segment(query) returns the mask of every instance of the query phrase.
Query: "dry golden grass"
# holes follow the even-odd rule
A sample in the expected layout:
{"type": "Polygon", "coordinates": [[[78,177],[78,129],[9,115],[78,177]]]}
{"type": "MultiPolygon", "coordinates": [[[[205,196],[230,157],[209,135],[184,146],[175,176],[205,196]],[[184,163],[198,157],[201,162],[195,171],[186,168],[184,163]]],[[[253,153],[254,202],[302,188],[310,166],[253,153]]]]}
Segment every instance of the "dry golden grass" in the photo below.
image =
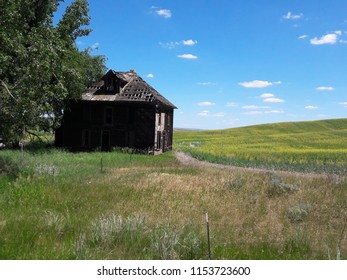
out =
{"type": "Polygon", "coordinates": [[[103,185],[116,180],[121,184],[125,184],[132,188],[137,199],[121,203],[120,208],[113,210],[131,214],[140,213],[145,216],[148,223],[154,225],[170,223],[179,227],[188,223],[197,225],[204,235],[204,213],[209,212],[213,245],[228,247],[231,243],[244,246],[268,243],[284,251],[289,243],[293,242],[299,246],[307,244],[311,249],[314,255],[319,258],[336,258],[336,249],[339,243],[341,252],[347,253],[347,246],[346,233],[342,233],[347,212],[346,181],[341,177],[332,177],[283,173],[260,173],[249,170],[231,170],[206,167],[189,167],[192,172],[183,172],[187,167],[177,163],[173,166],[160,169],[153,167],[122,168],[113,170],[104,178],[103,185]],[[294,191],[273,194],[272,188],[278,188],[279,182],[294,187],[294,191]]]}
{"type": "Polygon", "coordinates": [[[181,252],[180,244],[185,240],[186,244],[194,244],[194,250],[201,248],[206,252],[205,213],[209,213],[213,259],[243,258],[260,259],[264,258],[325,259],[347,258],[347,230],[343,231],[347,215],[347,182],[345,177],[335,176],[304,175],[295,173],[261,172],[250,169],[223,169],[208,165],[198,166],[180,164],[171,153],[156,157],[116,154],[80,154],[59,153],[51,155],[27,155],[17,158],[33,168],[14,177],[0,177],[0,258],[25,258],[63,258],[115,259],[122,258],[205,258],[205,253],[181,252]],[[52,174],[38,172],[36,166],[54,165],[59,172],[52,179],[52,174]],[[103,173],[98,169],[101,155],[105,164],[103,173]],[[129,224],[134,226],[136,230],[128,230],[129,224]],[[177,247],[170,250],[170,241],[177,247]],[[119,220],[123,221],[117,228],[115,223],[119,220]],[[97,225],[105,225],[105,231],[101,232],[102,226],[97,225]]]}

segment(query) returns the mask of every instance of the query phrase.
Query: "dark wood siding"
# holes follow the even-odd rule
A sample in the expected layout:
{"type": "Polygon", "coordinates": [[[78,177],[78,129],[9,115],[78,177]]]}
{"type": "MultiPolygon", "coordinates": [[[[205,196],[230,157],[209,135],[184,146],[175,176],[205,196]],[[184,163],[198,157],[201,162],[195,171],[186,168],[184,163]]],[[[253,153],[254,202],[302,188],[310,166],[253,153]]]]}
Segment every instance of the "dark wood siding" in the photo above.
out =
{"type": "Polygon", "coordinates": [[[161,110],[150,104],[117,103],[105,101],[98,102],[94,101],[75,101],[70,104],[70,108],[65,111],[63,123],[62,127],[56,131],[56,145],[66,147],[72,150],[110,150],[115,147],[127,147],[140,150],[154,151],[156,139],[156,113],[165,114],[165,124],[162,124],[164,129],[161,133],[162,151],[170,150],[172,145],[173,117],[173,110],[161,110]]]}

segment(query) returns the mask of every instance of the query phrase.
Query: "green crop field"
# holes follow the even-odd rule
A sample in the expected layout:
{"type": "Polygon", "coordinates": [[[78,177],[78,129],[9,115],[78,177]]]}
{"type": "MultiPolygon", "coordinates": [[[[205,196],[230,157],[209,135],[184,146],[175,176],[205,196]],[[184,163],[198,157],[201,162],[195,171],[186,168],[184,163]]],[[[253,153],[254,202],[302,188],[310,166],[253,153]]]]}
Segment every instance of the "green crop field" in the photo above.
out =
{"type": "Polygon", "coordinates": [[[181,131],[179,130],[175,132],[175,148],[188,153],[196,158],[213,162],[245,167],[253,167],[278,170],[305,172],[346,174],[347,170],[347,119],[332,120],[290,123],[278,123],[231,129],[208,131],[181,131]]]}
{"type": "Polygon", "coordinates": [[[199,167],[180,163],[172,152],[157,156],[131,154],[118,151],[107,153],[73,153],[51,147],[27,146],[23,152],[16,150],[0,150],[0,259],[207,259],[207,247],[205,213],[209,214],[212,259],[347,259],[347,181],[344,172],[346,164],[346,120],[320,122],[268,125],[220,131],[175,132],[176,140],[175,149],[182,149],[199,157],[232,164],[238,163],[243,166],[276,166],[289,168],[291,162],[305,171],[323,171],[332,173],[320,175],[313,174],[283,173],[274,171],[256,172],[251,169],[220,169],[208,166],[199,167]]]}

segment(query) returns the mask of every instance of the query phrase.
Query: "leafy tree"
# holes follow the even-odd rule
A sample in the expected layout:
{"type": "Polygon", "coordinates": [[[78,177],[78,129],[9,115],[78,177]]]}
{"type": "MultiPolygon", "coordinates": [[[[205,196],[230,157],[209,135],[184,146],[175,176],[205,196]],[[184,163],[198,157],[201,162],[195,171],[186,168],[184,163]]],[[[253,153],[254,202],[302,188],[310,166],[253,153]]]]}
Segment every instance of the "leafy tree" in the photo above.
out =
{"type": "Polygon", "coordinates": [[[68,7],[58,24],[54,27],[53,22],[54,12],[58,10],[60,0],[0,0],[0,134],[6,141],[17,142],[22,139],[25,132],[33,133],[36,129],[50,130],[59,126],[68,99],[78,97],[88,83],[99,78],[105,71],[105,58],[101,56],[92,56],[89,49],[82,51],[78,50],[75,43],[76,38],[80,36],[86,36],[92,31],[85,27],[89,24],[88,5],[87,0],[74,0],[68,7]]]}

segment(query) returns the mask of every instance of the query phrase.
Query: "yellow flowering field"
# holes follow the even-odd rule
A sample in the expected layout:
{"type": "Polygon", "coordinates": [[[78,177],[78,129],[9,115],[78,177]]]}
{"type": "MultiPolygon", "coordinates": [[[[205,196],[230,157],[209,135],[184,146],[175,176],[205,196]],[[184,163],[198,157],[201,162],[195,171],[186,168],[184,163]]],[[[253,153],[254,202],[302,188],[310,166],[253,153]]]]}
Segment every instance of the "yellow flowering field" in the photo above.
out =
{"type": "Polygon", "coordinates": [[[207,131],[197,131],[177,130],[174,135],[175,143],[175,149],[184,151],[199,159],[220,163],[246,167],[253,167],[280,170],[323,173],[332,173],[345,174],[347,170],[347,119],[331,120],[290,123],[281,123],[261,125],[230,129],[207,131]]]}

